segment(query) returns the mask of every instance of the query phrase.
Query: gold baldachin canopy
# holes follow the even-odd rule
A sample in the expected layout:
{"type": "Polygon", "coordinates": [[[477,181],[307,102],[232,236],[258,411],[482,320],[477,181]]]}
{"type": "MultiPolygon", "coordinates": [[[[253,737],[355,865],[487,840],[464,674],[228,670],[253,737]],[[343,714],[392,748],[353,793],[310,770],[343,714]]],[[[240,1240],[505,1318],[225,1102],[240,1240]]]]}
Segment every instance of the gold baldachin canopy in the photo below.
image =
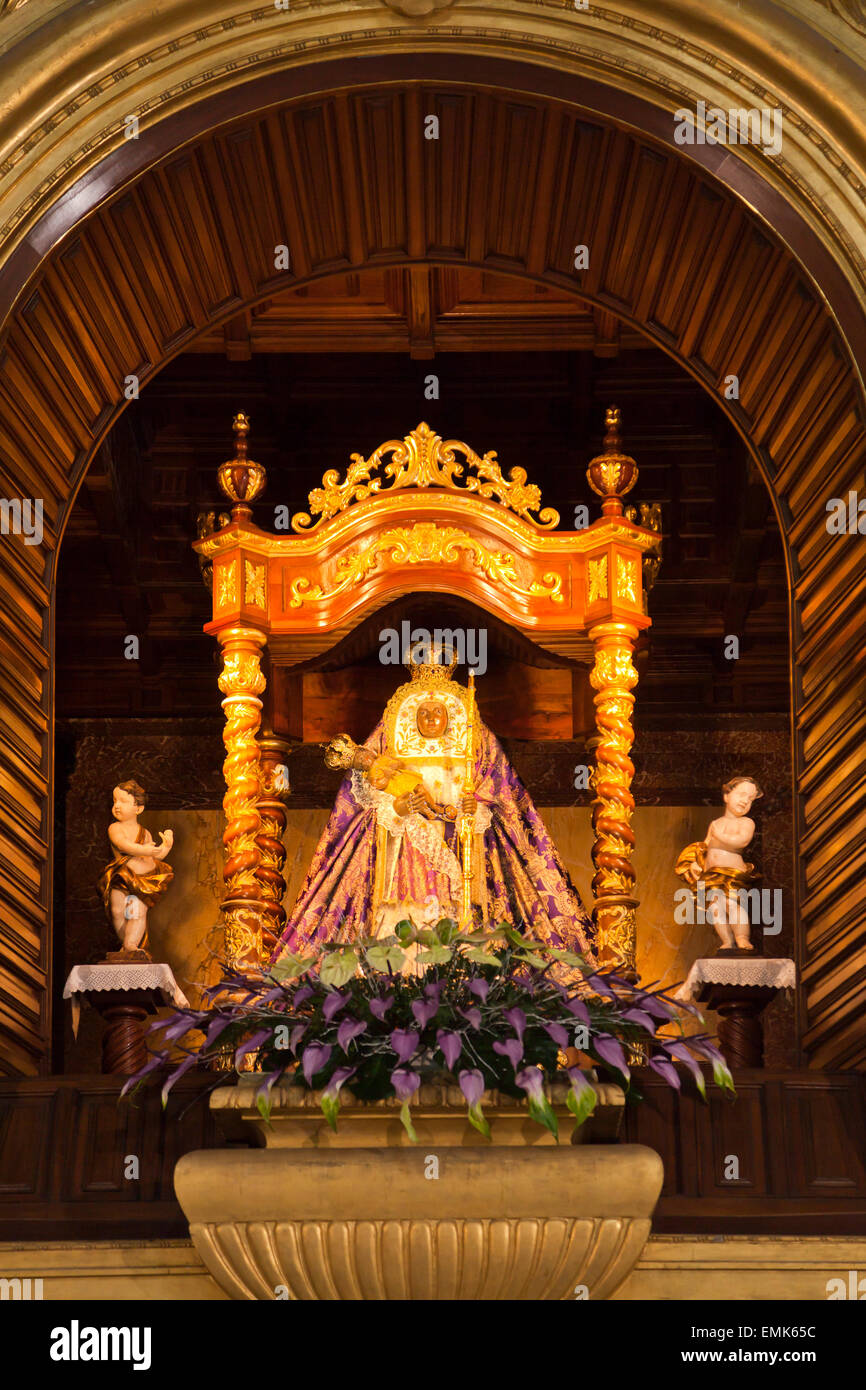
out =
{"type": "Polygon", "coordinates": [[[444,441],[423,422],[401,441],[392,439],[381,445],[366,460],[359,454],[353,454],[344,480],[335,469],[325,472],[320,489],[314,489],[309,495],[310,513],[298,513],[292,519],[292,530],[303,532],[315,528],[355,503],[364,501],[390,483],[390,491],[405,488],[440,488],[459,493],[472,493],[485,500],[495,500],[540,529],[551,530],[559,524],[559,514],[552,508],[541,509],[541,492],[536,484],[528,484],[525,469],[512,468],[507,479],[503,475],[494,450],[480,456],[466,444],[455,440],[444,441]],[[465,467],[455,457],[459,454],[465,459],[465,467]]]}

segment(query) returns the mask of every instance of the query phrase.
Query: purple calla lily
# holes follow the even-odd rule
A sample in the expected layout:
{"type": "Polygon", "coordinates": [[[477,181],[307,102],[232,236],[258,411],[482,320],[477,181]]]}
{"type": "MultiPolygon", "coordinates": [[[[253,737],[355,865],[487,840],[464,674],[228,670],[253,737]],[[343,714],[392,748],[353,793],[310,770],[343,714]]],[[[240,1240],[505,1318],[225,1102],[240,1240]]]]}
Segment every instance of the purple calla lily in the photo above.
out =
{"type": "Polygon", "coordinates": [[[249,1053],[255,1051],[264,1042],[272,1037],[272,1032],[270,1028],[264,1028],[257,1031],[239,1045],[234,1054],[235,1063],[249,1053]]]}
{"type": "Polygon", "coordinates": [[[344,1066],[336,1069],[329,1080],[326,1090],[323,1094],[329,1097],[336,1096],[344,1083],[357,1071],[357,1067],[353,1066],[344,1066]]]}
{"type": "Polygon", "coordinates": [[[566,1005],[567,1009],[577,1018],[589,1027],[591,1021],[589,1012],[583,1001],[577,998],[572,998],[566,1005]]]}
{"type": "Polygon", "coordinates": [[[411,1009],[414,1017],[420,1028],[424,1028],[436,1014],[439,1007],[438,1000],[431,1000],[416,1000],[412,1002],[411,1009]]]}
{"type": "Polygon", "coordinates": [[[308,1024],[304,1023],[295,1026],[290,1033],[289,1042],[289,1047],[292,1053],[296,1055],[298,1044],[302,1036],[305,1034],[308,1028],[308,1024]]]}
{"type": "Polygon", "coordinates": [[[398,1099],[403,1102],[407,1102],[420,1086],[421,1082],[418,1074],[408,1069],[402,1069],[398,1068],[393,1071],[390,1078],[398,1099]]]}
{"type": "Polygon", "coordinates": [[[616,1000],[616,993],[606,979],[597,975],[591,975],[587,977],[587,982],[600,996],[616,1000]]]}
{"type": "Polygon", "coordinates": [[[431,1000],[436,1000],[438,1006],[440,999],[443,982],[440,980],[428,982],[424,988],[424,993],[427,998],[431,1000]]]}
{"type": "Polygon", "coordinates": [[[638,1006],[652,1016],[661,1020],[669,1021],[675,1016],[672,1009],[653,995],[638,991],[635,996],[638,1006]]]}
{"type": "Polygon", "coordinates": [[[450,1032],[440,1029],[437,1033],[437,1044],[444,1057],[449,1070],[453,1069],[461,1053],[463,1044],[460,1035],[454,1032],[450,1032]]]}
{"type": "Polygon", "coordinates": [[[416,1030],[402,1030],[398,1029],[393,1031],[390,1036],[390,1045],[397,1054],[400,1063],[405,1063],[417,1051],[420,1035],[416,1030]]]}
{"type": "Polygon", "coordinates": [[[331,1045],[313,1042],[304,1051],[302,1059],[302,1068],[304,1077],[308,1085],[312,1085],[312,1077],[325,1066],[330,1058],[333,1049],[331,1045]]]}
{"type": "Polygon", "coordinates": [[[630,1073],[627,1061],[621,1044],[614,1038],[606,1034],[599,1034],[593,1040],[593,1048],[601,1060],[612,1066],[628,1078],[630,1073]]]}
{"type": "Polygon", "coordinates": [[[543,1073],[535,1066],[529,1066],[516,1073],[515,1078],[516,1084],[526,1091],[530,1099],[543,1100],[543,1073]]]}
{"type": "Polygon", "coordinates": [[[370,1010],[379,1021],[384,1021],[385,1015],[390,1008],[393,1001],[393,994],[385,996],[371,999],[369,1003],[370,1010]]]}
{"type": "Polygon", "coordinates": [[[493,1050],[500,1055],[507,1056],[515,1070],[522,1059],[523,1053],[523,1047],[522,1042],[518,1039],[509,1039],[504,1042],[496,1041],[493,1044],[493,1050]]]}
{"type": "Polygon", "coordinates": [[[468,1021],[472,1028],[478,1030],[481,1026],[481,1012],[479,1007],[471,1006],[468,1008],[458,1008],[457,1012],[468,1021]]]}
{"type": "Polygon", "coordinates": [[[560,1024],[552,1023],[543,1025],[546,1031],[551,1038],[559,1047],[564,1049],[570,1045],[570,1039],[566,1028],[560,1024]]]}
{"type": "Polygon", "coordinates": [[[670,1085],[677,1090],[681,1090],[681,1084],[680,1077],[673,1063],[661,1058],[650,1058],[649,1062],[649,1066],[659,1074],[670,1085]]]}
{"type": "Polygon", "coordinates": [[[477,1069],[463,1069],[458,1076],[458,1084],[469,1106],[473,1106],[479,1103],[484,1093],[485,1085],[482,1072],[477,1069]]]}
{"type": "Polygon", "coordinates": [[[565,1069],[574,1090],[580,1095],[587,1090],[595,1090],[590,1085],[580,1067],[575,1066],[565,1069]]]}
{"type": "Polygon", "coordinates": [[[292,998],[293,1005],[297,1006],[304,1002],[311,997],[312,997],[315,991],[310,985],[304,985],[295,992],[292,998]]]}
{"type": "Polygon", "coordinates": [[[519,1038],[522,1041],[526,1026],[526,1016],[522,1009],[515,1006],[504,1011],[503,1015],[507,1022],[513,1027],[519,1038]]]}
{"type": "Polygon", "coordinates": [[[330,991],[325,1001],[323,1007],[323,1018],[328,1022],[332,1021],[336,1014],[348,1001],[351,997],[350,991],[346,991],[341,993],[337,991],[330,991]]]}
{"type": "Polygon", "coordinates": [[[477,978],[471,981],[469,985],[469,990],[480,999],[482,1003],[486,1002],[490,986],[488,980],[477,978]]]}
{"type": "Polygon", "coordinates": [[[646,1011],[636,1008],[630,1008],[623,1013],[622,1017],[624,1021],[631,1022],[641,1027],[650,1034],[655,1034],[656,1026],[651,1017],[646,1011]]]}
{"type": "Polygon", "coordinates": [[[348,1052],[348,1046],[355,1037],[366,1031],[367,1025],[362,1021],[347,1018],[340,1023],[337,1033],[337,1041],[339,1046],[344,1052],[348,1052]]]}

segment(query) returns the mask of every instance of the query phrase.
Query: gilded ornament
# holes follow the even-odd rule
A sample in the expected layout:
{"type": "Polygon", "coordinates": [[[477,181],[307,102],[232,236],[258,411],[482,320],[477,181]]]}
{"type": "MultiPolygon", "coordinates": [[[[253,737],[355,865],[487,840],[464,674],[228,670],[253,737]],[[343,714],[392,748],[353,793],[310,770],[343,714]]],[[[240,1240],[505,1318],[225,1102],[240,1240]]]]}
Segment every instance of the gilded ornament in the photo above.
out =
{"type": "Polygon", "coordinates": [[[217,573],[217,608],[236,608],[238,604],[237,563],[234,559],[218,568],[217,573]]]}
{"type": "Polygon", "coordinates": [[[590,559],[587,566],[588,578],[588,605],[592,604],[599,600],[608,598],[608,557],[605,555],[596,559],[590,559]]]}
{"type": "Polygon", "coordinates": [[[554,603],[563,603],[562,576],[552,571],[545,572],[540,582],[522,583],[513,555],[503,551],[491,551],[460,529],[453,527],[440,528],[434,522],[418,522],[410,527],[395,528],[384,533],[368,546],[342,557],[338,562],[333,586],[327,589],[303,576],[296,577],[290,584],[288,606],[297,609],[305,603],[331,599],[363,580],[383,563],[392,567],[430,563],[458,564],[462,554],[492,583],[504,586],[519,597],[548,599],[554,603]]]}
{"type": "Polygon", "coordinates": [[[619,687],[625,686],[629,690],[638,682],[638,674],[632,663],[631,651],[624,648],[603,648],[596,651],[594,666],[590,674],[590,681],[594,688],[602,691],[612,686],[619,687]]]}
{"type": "Polygon", "coordinates": [[[638,602],[636,589],[637,583],[637,562],[619,554],[617,562],[616,597],[634,604],[638,602]]]}
{"type": "Polygon", "coordinates": [[[621,416],[618,407],[609,407],[606,412],[606,429],[603,453],[590,462],[586,475],[592,489],[603,498],[602,511],[605,516],[622,516],[623,508],[621,499],[634,485],[639,475],[635,460],[622,452],[620,432],[621,416]]]}
{"type": "Polygon", "coordinates": [[[251,503],[262,494],[266,485],[266,472],[263,466],[247,457],[247,437],[250,427],[250,418],[242,411],[234,417],[233,428],[235,435],[235,457],[223,463],[218,469],[217,476],[220,487],[226,497],[235,503],[232,514],[233,520],[247,520],[251,515],[251,503]]]}
{"type": "Polygon", "coordinates": [[[255,564],[245,559],[244,566],[245,581],[244,600],[246,604],[265,609],[265,566],[255,564]]]}
{"type": "Polygon", "coordinates": [[[541,509],[541,492],[536,485],[527,483],[526,471],[518,467],[511,469],[507,479],[502,474],[495,450],[480,456],[466,444],[455,440],[444,441],[424,421],[402,440],[390,440],[383,444],[366,460],[359,454],[352,454],[345,479],[335,470],[326,471],[320,488],[309,493],[310,513],[297,513],[292,520],[293,531],[303,532],[316,527],[355,503],[364,501],[381,490],[386,482],[390,482],[390,489],[438,487],[463,494],[473,493],[483,500],[495,500],[540,529],[552,529],[559,524],[559,515],[551,508],[541,509]],[[457,461],[457,453],[465,459],[465,466],[457,461]],[[388,454],[391,462],[383,462],[388,454]],[[374,476],[381,470],[384,476],[374,476]]]}

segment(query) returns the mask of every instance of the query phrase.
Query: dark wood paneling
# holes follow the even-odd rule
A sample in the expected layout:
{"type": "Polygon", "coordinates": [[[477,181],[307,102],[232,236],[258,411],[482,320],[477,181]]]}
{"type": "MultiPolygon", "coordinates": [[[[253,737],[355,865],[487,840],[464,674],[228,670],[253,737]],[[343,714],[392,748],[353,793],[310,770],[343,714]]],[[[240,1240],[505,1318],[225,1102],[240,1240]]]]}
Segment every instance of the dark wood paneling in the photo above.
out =
{"type": "Polygon", "coordinates": [[[122,1081],[112,1077],[86,1076],[0,1082],[0,1240],[95,1239],[134,1237],[161,1238],[186,1234],[187,1227],[174,1196],[173,1173],[177,1159],[190,1150],[224,1146],[205,1099],[192,1105],[185,1117],[180,1114],[209,1084],[205,1078],[182,1078],[170,1096],[166,1111],[162,1110],[158,1088],[150,1088],[132,1101],[120,1100],[122,1081]],[[139,1158],[139,1180],[123,1176],[129,1155],[139,1158]]]}
{"type": "Polygon", "coordinates": [[[708,1077],[708,1101],[704,1104],[689,1082],[678,1095],[652,1074],[638,1072],[638,1085],[647,1100],[627,1110],[623,1138],[655,1148],[665,1164],[665,1183],[652,1228],[659,1233],[776,1234],[866,1234],[866,1078],[854,1073],[743,1071],[735,1074],[737,1097],[733,1102],[714,1093],[708,1077]],[[725,1179],[725,1163],[733,1155],[740,1163],[737,1179],[725,1179]]]}

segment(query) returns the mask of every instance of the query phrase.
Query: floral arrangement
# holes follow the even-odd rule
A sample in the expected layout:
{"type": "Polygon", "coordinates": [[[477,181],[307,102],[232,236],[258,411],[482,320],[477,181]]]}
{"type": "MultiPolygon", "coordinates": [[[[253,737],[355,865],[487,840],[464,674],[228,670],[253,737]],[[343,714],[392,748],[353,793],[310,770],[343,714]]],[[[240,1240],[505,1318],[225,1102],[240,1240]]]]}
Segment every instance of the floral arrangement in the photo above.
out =
{"type": "MultiPolygon", "coordinates": [[[[162,1032],[162,1046],[124,1088],[124,1093],[157,1069],[170,1068],[162,1088],[163,1104],[174,1082],[192,1067],[233,1058],[236,1070],[252,1059],[263,1077],[256,1093],[257,1107],[267,1121],[273,1087],[282,1080],[321,1092],[321,1108],[335,1130],[343,1085],[359,1099],[374,1101],[394,1094],[402,1102],[401,1119],[412,1141],[416,1139],[408,1103],[424,1081],[457,1083],[467,1102],[469,1121],[487,1138],[490,1132],[480,1104],[486,1090],[527,1098],[530,1116],[558,1136],[557,1118],[544,1092],[544,1081],[567,1076],[570,1083],[567,1104],[579,1126],[594,1112],[597,1096],[586,1073],[599,1066],[634,1097],[629,1057],[637,1055],[676,1089],[682,1084],[676,1062],[686,1065],[704,1098],[705,1086],[699,1058],[712,1062],[715,1084],[733,1093],[732,1078],[721,1054],[708,1035],[684,1036],[678,1017],[680,1007],[661,991],[637,987],[620,975],[595,970],[582,956],[534,940],[509,926],[464,933],[453,920],[443,919],[434,927],[419,929],[406,920],[390,938],[360,938],[351,944],[327,942],[308,955],[285,954],[262,973],[228,972],[221,982],[205,992],[206,1010],[178,1009],[151,1027],[162,1032]],[[559,1066],[567,1049],[583,1064],[559,1066]]],[[[225,1069],[213,1084],[225,1082],[225,1069]]]]}

